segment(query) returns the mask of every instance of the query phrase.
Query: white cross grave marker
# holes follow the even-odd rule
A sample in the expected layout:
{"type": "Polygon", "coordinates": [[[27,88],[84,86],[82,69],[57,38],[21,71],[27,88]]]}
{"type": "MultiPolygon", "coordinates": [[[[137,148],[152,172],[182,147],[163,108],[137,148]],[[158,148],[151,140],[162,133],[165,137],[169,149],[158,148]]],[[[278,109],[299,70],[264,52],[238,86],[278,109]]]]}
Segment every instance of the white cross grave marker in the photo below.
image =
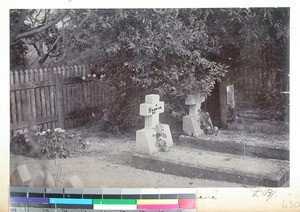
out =
{"type": "Polygon", "coordinates": [[[159,101],[159,95],[156,95],[152,94],[150,95],[146,95],[145,99],[145,103],[140,104],[140,114],[141,116],[145,116],[145,128],[152,128],[157,127],[155,126],[159,124],[159,114],[164,112],[164,102],[159,101]]]}
{"type": "Polygon", "coordinates": [[[164,112],[164,102],[160,101],[159,100],[159,95],[153,94],[149,94],[151,95],[146,95],[145,99],[145,103],[140,104],[140,115],[145,117],[145,125],[144,129],[138,130],[136,133],[136,149],[138,153],[147,154],[149,155],[155,153],[159,151],[158,147],[156,145],[156,134],[155,127],[159,124],[166,135],[165,141],[167,146],[172,146],[173,144],[172,138],[169,126],[165,124],[160,124],[159,121],[159,114],[164,112]]]}

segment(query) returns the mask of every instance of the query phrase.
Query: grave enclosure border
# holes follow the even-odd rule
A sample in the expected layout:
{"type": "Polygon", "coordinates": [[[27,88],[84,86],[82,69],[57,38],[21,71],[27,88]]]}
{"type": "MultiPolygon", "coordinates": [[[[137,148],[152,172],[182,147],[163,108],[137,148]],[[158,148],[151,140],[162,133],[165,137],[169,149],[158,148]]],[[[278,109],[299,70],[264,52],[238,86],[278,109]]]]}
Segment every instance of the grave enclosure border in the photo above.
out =
{"type": "Polygon", "coordinates": [[[81,76],[86,76],[92,72],[88,67],[83,65],[77,66],[68,66],[20,71],[10,71],[10,128],[12,133],[16,130],[26,128],[35,125],[41,126],[43,130],[57,128],[55,127],[68,128],[78,126],[87,119],[88,115],[100,112],[102,108],[107,107],[109,103],[112,99],[112,95],[109,95],[109,88],[105,82],[104,83],[98,75],[95,79],[91,75],[90,80],[83,80],[81,76]]]}

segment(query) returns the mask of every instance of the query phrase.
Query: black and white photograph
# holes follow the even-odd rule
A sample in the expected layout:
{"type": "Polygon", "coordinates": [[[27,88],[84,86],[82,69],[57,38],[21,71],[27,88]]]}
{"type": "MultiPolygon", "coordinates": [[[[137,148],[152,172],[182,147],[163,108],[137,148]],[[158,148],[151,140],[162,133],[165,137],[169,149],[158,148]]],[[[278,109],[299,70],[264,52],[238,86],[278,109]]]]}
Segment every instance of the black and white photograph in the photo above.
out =
{"type": "MultiPolygon", "coordinates": [[[[222,201],[233,196],[225,196],[230,189],[243,189],[249,192],[249,198],[269,202],[276,202],[283,208],[295,209],[300,207],[299,197],[280,198],[287,193],[280,193],[280,188],[286,192],[294,186],[291,152],[291,77],[290,51],[292,47],[291,42],[291,8],[287,6],[250,6],[231,7],[223,4],[222,7],[133,7],[59,7],[12,7],[8,9],[9,22],[5,25],[9,28],[8,59],[8,107],[6,111],[9,121],[9,172],[9,186],[14,190],[47,188],[58,189],[85,189],[89,188],[114,189],[187,189],[185,193],[195,189],[199,208],[199,201],[222,201]]],[[[116,195],[111,193],[107,199],[116,199],[116,195]]],[[[154,199],[155,194],[150,192],[148,199],[154,199]]],[[[68,198],[79,198],[74,194],[68,198]]]]}
{"type": "Polygon", "coordinates": [[[252,186],[289,187],[289,8],[228,8],[148,9],[10,9],[10,90],[11,158],[10,164],[11,186],[65,187],[248,187],[252,186]]]}

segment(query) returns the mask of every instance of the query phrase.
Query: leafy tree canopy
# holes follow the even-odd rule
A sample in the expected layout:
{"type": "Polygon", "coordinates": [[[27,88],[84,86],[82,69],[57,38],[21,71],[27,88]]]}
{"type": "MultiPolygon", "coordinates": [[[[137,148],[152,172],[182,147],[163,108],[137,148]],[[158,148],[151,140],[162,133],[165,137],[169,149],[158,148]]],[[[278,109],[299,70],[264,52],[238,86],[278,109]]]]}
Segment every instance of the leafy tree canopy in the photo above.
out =
{"type": "Polygon", "coordinates": [[[161,93],[181,99],[187,94],[200,92],[204,95],[209,95],[216,81],[220,81],[227,72],[227,79],[235,79],[243,75],[243,70],[248,68],[257,69],[267,72],[271,70],[280,71],[284,73],[279,80],[286,80],[288,65],[289,31],[289,8],[242,8],[220,9],[200,9],[97,9],[89,10],[85,9],[75,10],[11,10],[11,53],[12,65],[23,62],[21,55],[26,53],[29,47],[35,47],[40,65],[47,63],[51,65],[82,63],[92,65],[94,72],[109,80],[118,92],[119,103],[116,107],[116,111],[121,114],[120,107],[129,107],[134,98],[144,98],[144,94],[155,89],[161,93]],[[137,97],[137,90],[141,95],[137,97]]]}

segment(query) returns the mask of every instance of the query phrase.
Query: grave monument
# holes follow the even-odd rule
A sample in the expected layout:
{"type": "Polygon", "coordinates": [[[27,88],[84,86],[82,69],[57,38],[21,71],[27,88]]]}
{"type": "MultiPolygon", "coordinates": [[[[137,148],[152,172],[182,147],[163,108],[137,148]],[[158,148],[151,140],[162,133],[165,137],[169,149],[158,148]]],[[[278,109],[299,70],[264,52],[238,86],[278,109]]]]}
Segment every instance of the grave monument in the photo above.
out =
{"type": "Polygon", "coordinates": [[[199,93],[199,94],[188,94],[185,100],[185,104],[189,106],[189,113],[188,115],[183,117],[183,131],[186,135],[193,136],[198,136],[202,134],[203,134],[203,130],[200,128],[201,110],[201,103],[205,101],[205,97],[203,96],[199,93]]]}
{"type": "Polygon", "coordinates": [[[164,138],[167,147],[173,145],[173,142],[170,130],[169,125],[159,123],[159,114],[164,112],[164,102],[159,101],[159,95],[154,94],[150,94],[145,96],[145,103],[140,104],[140,115],[145,117],[145,125],[144,129],[138,130],[136,133],[136,151],[139,153],[150,155],[159,151],[159,149],[156,144],[156,133],[157,133],[155,129],[158,124],[165,134],[167,138],[164,138]]]}

